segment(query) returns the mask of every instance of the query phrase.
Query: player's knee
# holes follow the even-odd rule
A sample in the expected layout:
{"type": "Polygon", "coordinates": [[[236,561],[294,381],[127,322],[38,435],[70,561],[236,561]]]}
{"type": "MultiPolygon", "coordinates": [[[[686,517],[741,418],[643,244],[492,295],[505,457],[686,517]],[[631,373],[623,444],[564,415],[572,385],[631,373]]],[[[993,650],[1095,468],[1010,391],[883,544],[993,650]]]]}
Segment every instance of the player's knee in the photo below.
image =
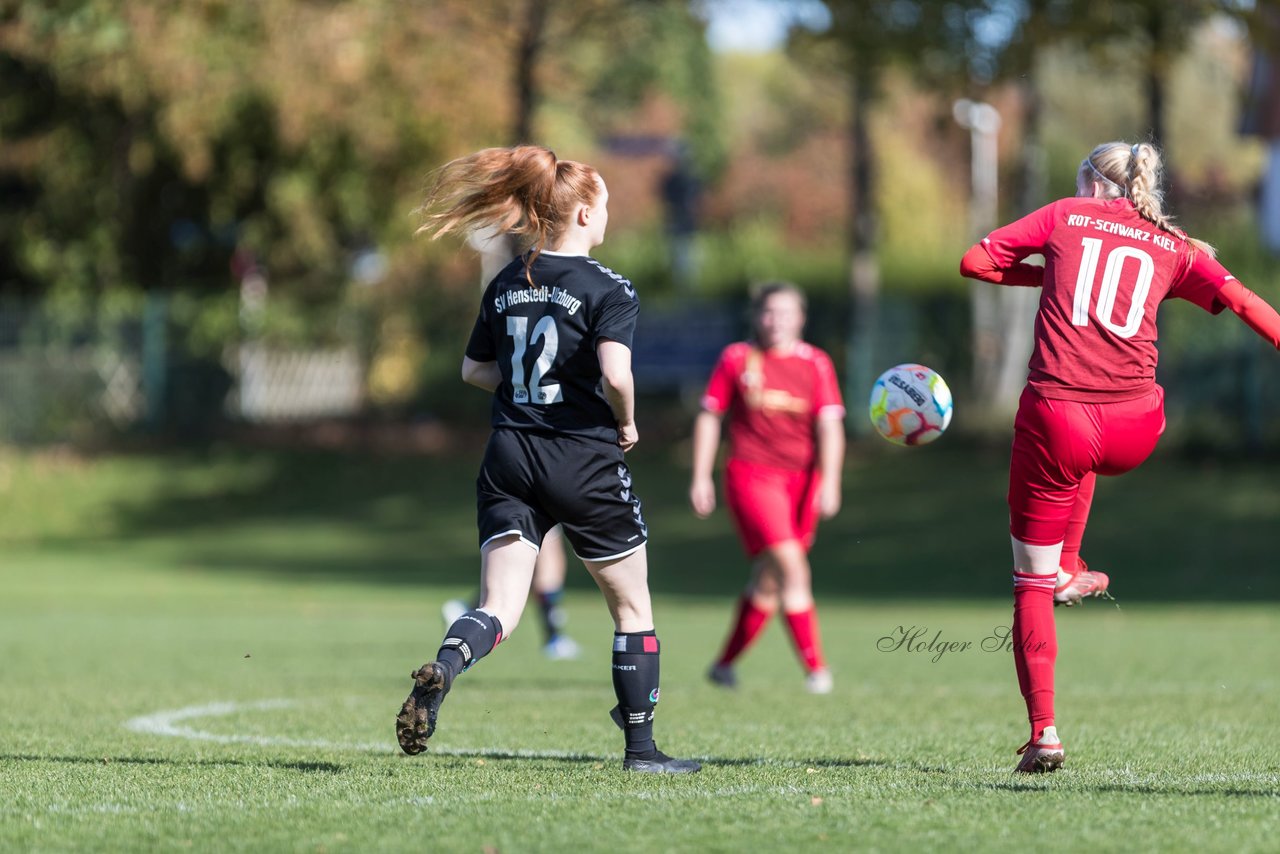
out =
{"type": "Polygon", "coordinates": [[[757,575],[748,586],[746,592],[753,600],[763,602],[776,599],[781,590],[781,585],[775,573],[769,572],[757,573],[757,575]]]}
{"type": "Polygon", "coordinates": [[[612,616],[618,631],[627,632],[647,631],[652,629],[654,625],[652,609],[646,597],[643,601],[639,600],[617,600],[611,603],[612,616]]]}
{"type": "Polygon", "coordinates": [[[523,608],[518,608],[498,602],[494,603],[482,602],[478,609],[496,617],[502,626],[504,638],[510,637],[514,632],[519,624],[523,608]]]}
{"type": "Polygon", "coordinates": [[[769,550],[771,561],[776,567],[783,587],[787,587],[797,583],[807,583],[810,575],[810,569],[807,554],[802,544],[797,540],[789,540],[772,546],[769,550]]]}

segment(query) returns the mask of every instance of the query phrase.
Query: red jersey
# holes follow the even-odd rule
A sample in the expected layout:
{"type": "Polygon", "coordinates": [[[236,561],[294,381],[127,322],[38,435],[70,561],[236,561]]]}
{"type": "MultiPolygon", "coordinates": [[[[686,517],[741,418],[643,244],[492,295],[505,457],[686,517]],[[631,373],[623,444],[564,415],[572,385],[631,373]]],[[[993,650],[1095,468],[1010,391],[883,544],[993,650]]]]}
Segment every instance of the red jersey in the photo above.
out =
{"type": "Polygon", "coordinates": [[[819,418],[843,418],[845,411],[831,359],[824,351],[801,341],[787,354],[764,350],[745,342],[737,342],[725,348],[711,376],[702,403],[704,409],[717,414],[728,413],[730,452],[732,458],[782,469],[808,471],[815,467],[816,450],[815,423],[819,418]]]}
{"type": "Polygon", "coordinates": [[[1046,259],[1040,303],[1035,323],[1035,346],[1029,365],[1029,384],[1044,397],[1089,402],[1105,402],[1132,399],[1151,392],[1155,379],[1158,304],[1170,297],[1185,299],[1216,315],[1226,306],[1218,297],[1221,287],[1234,277],[1206,252],[1195,252],[1189,243],[1143,219],[1128,199],[1067,198],[1053,203],[989,234],[981,243],[997,266],[1007,268],[1030,255],[1042,252],[1046,259]]]}

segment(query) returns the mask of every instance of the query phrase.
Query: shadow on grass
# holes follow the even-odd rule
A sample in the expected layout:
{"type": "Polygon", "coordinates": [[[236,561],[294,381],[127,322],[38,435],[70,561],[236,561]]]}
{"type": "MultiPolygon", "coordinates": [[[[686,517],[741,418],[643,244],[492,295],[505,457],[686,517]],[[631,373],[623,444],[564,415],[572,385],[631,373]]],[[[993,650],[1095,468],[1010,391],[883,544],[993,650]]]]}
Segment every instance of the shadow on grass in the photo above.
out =
{"type": "MultiPolygon", "coordinates": [[[[138,541],[169,551],[184,566],[297,578],[331,577],[394,585],[456,585],[473,583],[478,575],[473,486],[480,451],[436,457],[374,457],[339,453],[221,450],[208,457],[173,459],[174,477],[146,494],[126,494],[108,508],[114,539],[126,547],[138,541]]],[[[949,440],[920,450],[856,445],[851,449],[842,514],[822,525],[812,556],[817,593],[858,598],[986,599],[1008,597],[1007,448],[963,445],[949,440]]],[[[1280,575],[1270,570],[1280,509],[1275,463],[1197,463],[1165,456],[1124,477],[1100,479],[1084,551],[1092,566],[1110,573],[1116,594],[1148,601],[1251,601],[1280,599],[1280,575]]],[[[728,598],[737,595],[749,569],[723,508],[707,521],[696,520],[687,507],[687,466],[669,450],[648,450],[629,456],[650,529],[650,582],[655,593],[728,598]]],[[[570,571],[570,588],[594,588],[584,570],[570,571]]],[[[63,542],[64,547],[97,549],[101,541],[63,542]]]]}
{"type": "Polygon", "coordinates": [[[307,773],[319,773],[336,774],[345,770],[344,766],[331,762],[223,759],[190,759],[171,757],[124,757],[110,756],[98,757],[76,756],[44,756],[32,754],[0,754],[0,761],[33,762],[48,762],[65,764],[109,766],[116,765],[159,765],[220,767],[224,766],[265,767],[307,773]]]}
{"type": "MultiPolygon", "coordinates": [[[[827,768],[888,767],[892,764],[880,759],[855,758],[794,758],[692,756],[707,767],[760,767],[827,768]]],[[[561,754],[498,750],[471,750],[459,749],[428,751],[428,755],[442,758],[471,760],[476,759],[510,761],[531,761],[614,764],[621,760],[621,754],[602,755],[565,753],[561,754]]]]}
{"type": "MultiPolygon", "coordinates": [[[[1124,785],[1120,784],[1099,784],[1097,785],[1072,786],[1071,791],[1076,791],[1081,788],[1094,792],[1107,793],[1177,796],[1215,796],[1257,798],[1280,798],[1280,789],[1268,788],[1253,790],[1243,789],[1191,788],[1181,787],[1175,784],[1164,786],[1145,784],[1124,785]]],[[[1008,791],[1031,792],[1044,792],[1053,786],[1028,782],[1009,781],[1008,782],[985,784],[983,788],[1008,791]]]]}
{"type": "Polygon", "coordinates": [[[746,767],[764,766],[769,767],[822,768],[891,767],[891,763],[883,760],[864,758],[830,758],[789,759],[742,757],[729,758],[721,757],[698,757],[700,761],[709,765],[735,767],[739,766],[746,767]]]}

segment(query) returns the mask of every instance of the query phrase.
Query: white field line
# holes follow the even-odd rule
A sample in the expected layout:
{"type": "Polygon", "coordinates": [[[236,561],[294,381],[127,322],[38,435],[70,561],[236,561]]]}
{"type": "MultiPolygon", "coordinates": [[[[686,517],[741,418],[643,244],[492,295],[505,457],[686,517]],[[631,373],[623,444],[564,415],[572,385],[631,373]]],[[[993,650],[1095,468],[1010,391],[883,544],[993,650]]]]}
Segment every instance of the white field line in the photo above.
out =
{"type": "MultiPolygon", "coordinates": [[[[242,712],[279,710],[300,705],[297,701],[281,699],[250,702],[221,702],[164,711],[133,718],[124,723],[125,728],[138,733],[225,744],[241,743],[269,747],[311,748],[365,752],[395,753],[399,748],[389,741],[385,742],[344,742],[321,739],[301,739],[278,736],[211,732],[185,725],[187,721],[228,716],[242,712]]],[[[498,748],[465,749],[461,748],[432,748],[430,752],[437,755],[469,756],[479,754],[499,758],[520,758],[609,761],[614,758],[576,752],[548,750],[510,750],[498,748]]]]}
{"type": "MultiPolygon", "coordinates": [[[[164,711],[129,719],[124,724],[125,729],[144,734],[224,744],[250,744],[266,747],[283,747],[385,753],[398,753],[398,747],[390,742],[335,741],[324,739],[301,739],[278,736],[211,732],[186,725],[187,721],[228,716],[243,712],[278,710],[302,705],[299,701],[284,699],[272,699],[250,702],[219,702],[164,711]]],[[[467,757],[540,759],[609,762],[618,762],[618,755],[607,756],[573,751],[512,749],[492,747],[466,748],[432,748],[428,751],[434,755],[467,757]]],[[[759,758],[745,764],[784,767],[803,767],[809,764],[801,760],[759,758]]],[[[693,757],[705,761],[709,757],[693,757]]]]}
{"type": "MultiPolygon", "coordinates": [[[[399,748],[390,742],[335,741],[324,739],[300,739],[280,736],[211,732],[186,725],[187,721],[228,716],[242,712],[267,711],[296,707],[302,702],[288,699],[270,699],[250,702],[219,702],[158,712],[130,719],[123,724],[126,729],[143,734],[225,744],[250,744],[267,747],[307,748],[395,754],[399,748]]],[[[1201,773],[1173,780],[1164,775],[1142,775],[1127,769],[1099,769],[1093,769],[1122,787],[1248,783],[1280,786],[1280,773],[1269,772],[1201,773]]],[[[492,747],[473,748],[431,748],[432,755],[467,757],[593,761],[608,763],[616,762],[618,757],[570,751],[511,749],[492,747]]],[[[738,760],[734,764],[777,767],[804,767],[813,763],[800,760],[758,758],[745,764],[738,760]]],[[[787,793],[787,787],[767,786],[748,786],[741,789],[716,790],[725,794],[746,793],[787,793]]],[[[706,762],[715,763],[712,757],[694,757],[706,762]]],[[[989,770],[1001,772],[1004,766],[994,766],[989,770]]],[[[912,770],[909,765],[901,770],[912,770]]]]}

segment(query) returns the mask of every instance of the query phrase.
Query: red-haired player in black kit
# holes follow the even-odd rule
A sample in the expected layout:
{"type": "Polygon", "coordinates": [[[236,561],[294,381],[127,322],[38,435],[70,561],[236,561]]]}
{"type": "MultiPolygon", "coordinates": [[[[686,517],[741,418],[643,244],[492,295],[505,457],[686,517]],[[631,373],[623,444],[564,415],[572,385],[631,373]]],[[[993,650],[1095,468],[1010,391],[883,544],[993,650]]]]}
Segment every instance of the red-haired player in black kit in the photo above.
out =
{"type": "Polygon", "coordinates": [[[1042,287],[1028,381],[1015,419],[1008,497],[1014,568],[1014,657],[1021,690],[1027,705],[1032,730],[1017,771],[1050,773],[1062,765],[1065,755],[1054,724],[1054,673],[1057,651],[1053,607],[1107,592],[1108,576],[1088,570],[1078,556],[1098,474],[1119,475],[1136,467],[1150,455],[1164,429],[1163,390],[1156,382],[1156,310],[1165,298],[1182,298],[1214,314],[1228,308],[1265,339],[1280,349],[1280,316],[1215,260],[1213,248],[1184,234],[1164,212],[1160,184],[1160,154],[1153,145],[1112,142],[1097,146],[1078,167],[1077,197],[1059,200],[997,230],[969,250],[960,264],[962,275],[998,284],[1042,287]],[[1023,262],[1033,253],[1045,256],[1044,268],[1023,262]]]}
{"type": "Polygon", "coordinates": [[[596,262],[588,253],[604,239],[608,221],[608,190],[598,172],[587,164],[561,159],[543,146],[486,149],[442,167],[425,206],[431,214],[423,230],[436,235],[485,229],[515,236],[527,251],[511,260],[487,285],[462,364],[462,379],[493,394],[492,431],[476,483],[481,572],[480,605],[461,614],[447,630],[434,659],[413,673],[414,685],[395,722],[398,741],[407,754],[421,753],[436,730],[440,706],[460,674],[491,652],[518,623],[528,597],[538,554],[549,531],[558,524],[604,595],[616,628],[612,640],[613,684],[618,703],[610,714],[625,734],[624,771],[654,773],[699,772],[699,762],[671,757],[658,750],[653,739],[654,710],[659,698],[659,653],[647,580],[647,529],[624,455],[638,440],[630,346],[639,309],[637,291],[629,280],[596,262]]]}

